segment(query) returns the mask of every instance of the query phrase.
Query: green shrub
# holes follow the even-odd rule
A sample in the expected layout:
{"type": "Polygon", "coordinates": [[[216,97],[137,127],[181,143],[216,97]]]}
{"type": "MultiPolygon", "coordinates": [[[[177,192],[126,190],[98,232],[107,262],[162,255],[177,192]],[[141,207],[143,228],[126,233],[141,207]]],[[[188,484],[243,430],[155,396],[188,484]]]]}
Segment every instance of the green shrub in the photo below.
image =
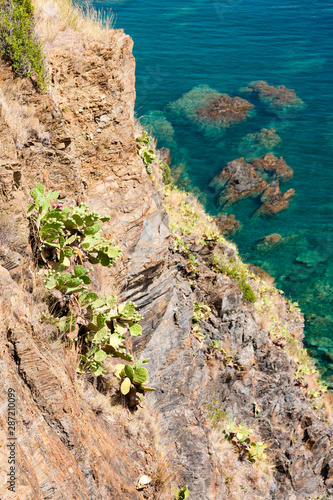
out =
{"type": "Polygon", "coordinates": [[[20,76],[27,77],[37,74],[38,81],[41,87],[45,87],[45,70],[41,46],[34,32],[34,10],[31,0],[2,0],[0,3],[0,54],[3,58],[11,63],[14,73],[20,76]]]}

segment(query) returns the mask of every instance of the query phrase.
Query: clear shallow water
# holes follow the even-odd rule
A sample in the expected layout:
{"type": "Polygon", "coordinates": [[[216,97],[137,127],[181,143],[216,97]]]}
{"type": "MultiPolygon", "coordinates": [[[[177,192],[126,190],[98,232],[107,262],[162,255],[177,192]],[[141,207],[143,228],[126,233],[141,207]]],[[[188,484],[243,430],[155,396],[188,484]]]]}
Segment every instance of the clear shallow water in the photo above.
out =
{"type": "Polygon", "coordinates": [[[112,7],[117,17],[116,27],[121,27],[135,40],[134,52],[137,63],[137,114],[151,124],[159,146],[170,147],[174,163],[186,163],[182,181],[187,187],[198,188],[209,212],[216,215],[219,211],[216,194],[209,186],[210,181],[220,172],[227,162],[249,153],[241,142],[245,135],[266,128],[274,128],[282,141],[273,151],[277,156],[281,155],[294,171],[294,178],[282,187],[282,191],[293,187],[297,193],[286,211],[269,219],[252,217],[258,203],[253,200],[244,200],[229,209],[244,226],[233,238],[246,260],[260,266],[275,277],[278,287],[294,300],[298,300],[306,317],[306,344],[321,367],[328,382],[333,388],[333,196],[333,2],[320,0],[316,2],[305,0],[253,0],[249,2],[238,0],[209,1],[197,0],[160,2],[155,0],[127,1],[98,0],[93,3],[97,9],[112,7]],[[231,127],[223,133],[200,129],[183,116],[176,116],[167,106],[198,85],[206,85],[220,92],[243,97],[255,104],[256,115],[246,121],[231,127]],[[296,93],[305,103],[305,108],[296,113],[290,112],[281,117],[271,112],[253,96],[240,94],[239,89],[255,80],[265,80],[272,85],[283,85],[295,89],[296,93]],[[260,253],[255,246],[258,239],[275,232],[280,233],[285,241],[276,248],[260,253]]]}

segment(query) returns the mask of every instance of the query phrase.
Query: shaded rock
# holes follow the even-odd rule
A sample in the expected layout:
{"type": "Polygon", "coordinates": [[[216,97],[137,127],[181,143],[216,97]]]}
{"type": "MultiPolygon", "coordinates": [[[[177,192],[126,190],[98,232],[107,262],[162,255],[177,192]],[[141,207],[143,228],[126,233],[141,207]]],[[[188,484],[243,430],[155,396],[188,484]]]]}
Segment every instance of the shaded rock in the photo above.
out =
{"type": "Polygon", "coordinates": [[[274,86],[270,85],[265,81],[254,81],[242,89],[243,92],[254,93],[258,94],[260,101],[261,101],[267,104],[269,109],[278,112],[293,109],[297,110],[304,107],[304,103],[296,94],[294,89],[287,89],[284,85],[274,86]]]}
{"type": "Polygon", "coordinates": [[[226,94],[222,94],[222,96],[214,100],[208,105],[197,110],[197,116],[211,122],[218,124],[223,127],[227,127],[232,124],[242,121],[246,119],[249,111],[254,107],[250,102],[238,97],[231,97],[226,94]]]}
{"type": "Polygon", "coordinates": [[[270,216],[281,212],[288,208],[289,204],[289,200],[293,197],[295,193],[295,189],[290,189],[286,192],[282,193],[279,188],[279,181],[273,181],[272,183],[268,184],[266,188],[261,197],[262,206],[255,212],[261,215],[266,215],[270,216]]]}
{"type": "Polygon", "coordinates": [[[273,233],[269,235],[264,237],[259,240],[256,246],[258,250],[263,251],[268,250],[274,247],[280,243],[281,243],[282,239],[281,235],[277,233],[273,233]]]}
{"type": "Polygon", "coordinates": [[[216,218],[215,221],[220,230],[223,235],[228,235],[232,234],[238,230],[240,229],[240,222],[235,219],[235,215],[233,214],[229,214],[231,215],[220,215],[222,216],[216,218]]]}
{"type": "Polygon", "coordinates": [[[157,150],[157,152],[156,156],[158,160],[160,160],[161,163],[164,164],[170,165],[171,161],[170,150],[167,148],[161,148],[157,150]]]}
{"type": "Polygon", "coordinates": [[[282,157],[278,158],[271,153],[268,153],[262,157],[254,159],[252,163],[254,168],[258,173],[262,173],[266,172],[270,174],[274,177],[285,181],[292,178],[294,173],[292,169],[288,166],[282,157]]]}
{"type": "Polygon", "coordinates": [[[218,189],[222,190],[219,200],[220,205],[225,206],[231,205],[241,199],[250,196],[257,196],[263,192],[266,188],[267,184],[256,172],[251,164],[245,162],[244,158],[240,158],[228,163],[223,169],[220,175],[214,179],[211,185],[218,189]]]}

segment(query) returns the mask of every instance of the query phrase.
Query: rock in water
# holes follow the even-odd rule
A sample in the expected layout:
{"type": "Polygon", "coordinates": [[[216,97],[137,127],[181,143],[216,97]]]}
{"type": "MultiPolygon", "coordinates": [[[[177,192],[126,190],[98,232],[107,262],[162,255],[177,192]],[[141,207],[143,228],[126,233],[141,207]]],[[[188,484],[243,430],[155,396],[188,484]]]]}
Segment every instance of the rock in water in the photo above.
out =
{"type": "Polygon", "coordinates": [[[266,104],[269,109],[277,114],[285,113],[287,111],[297,111],[304,107],[304,102],[298,97],[293,89],[287,89],[284,85],[274,86],[270,85],[265,81],[253,81],[248,86],[241,89],[243,92],[254,93],[258,95],[260,101],[266,104]]]}
{"type": "Polygon", "coordinates": [[[240,158],[228,163],[223,169],[220,175],[210,184],[217,189],[223,189],[219,199],[219,204],[222,206],[226,206],[231,205],[243,198],[251,196],[257,196],[263,192],[266,188],[267,184],[256,172],[251,164],[245,162],[244,158],[240,158]]]}
{"type": "Polygon", "coordinates": [[[272,234],[266,236],[258,241],[256,248],[261,251],[266,251],[271,249],[278,245],[282,241],[282,237],[280,234],[276,233],[272,233],[272,234]]]}
{"type": "Polygon", "coordinates": [[[202,107],[197,110],[197,115],[200,120],[202,118],[213,123],[218,124],[222,127],[227,127],[232,124],[245,120],[248,116],[248,112],[254,107],[250,102],[238,97],[231,97],[224,93],[222,96],[212,101],[209,105],[202,107]]]}
{"type": "Polygon", "coordinates": [[[252,163],[254,168],[258,173],[262,173],[266,172],[270,174],[275,178],[278,178],[284,181],[288,180],[292,178],[294,173],[292,169],[288,166],[282,157],[278,158],[271,153],[268,153],[260,158],[254,159],[252,163]]]}
{"type": "Polygon", "coordinates": [[[293,197],[295,193],[295,189],[289,189],[286,193],[282,193],[279,188],[279,181],[276,180],[271,183],[267,185],[267,187],[263,193],[261,197],[261,202],[264,204],[257,210],[257,214],[270,216],[281,212],[288,208],[289,204],[289,200],[293,197]]]}

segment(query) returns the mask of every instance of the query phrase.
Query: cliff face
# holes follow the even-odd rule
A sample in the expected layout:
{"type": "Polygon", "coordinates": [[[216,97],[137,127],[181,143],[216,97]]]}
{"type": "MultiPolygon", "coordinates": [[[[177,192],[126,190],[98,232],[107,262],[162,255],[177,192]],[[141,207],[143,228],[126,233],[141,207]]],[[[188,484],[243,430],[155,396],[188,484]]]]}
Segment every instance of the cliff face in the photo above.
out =
{"type": "MultiPolygon", "coordinates": [[[[213,271],[210,258],[215,244],[206,245],[187,239],[198,264],[195,276],[189,272],[186,258],[173,246],[162,194],[154,186],[137,152],[134,121],[135,69],[131,39],[120,31],[114,31],[109,45],[85,40],[80,36],[68,36],[48,47],[47,57],[50,79],[50,94],[38,94],[31,82],[14,82],[9,67],[1,66],[0,86],[3,98],[0,143],[1,228],[6,237],[1,237],[1,356],[1,498],[40,499],[98,499],[171,498],[169,491],[158,489],[156,465],[161,458],[160,449],[170,449],[179,484],[188,484],[193,499],[230,499],[223,458],[216,445],[204,408],[215,397],[228,416],[255,426],[268,446],[268,453],[277,469],[268,487],[250,492],[260,498],[305,499],[333,493],[333,466],[332,429],[312,407],[295,381],[297,367],[258,321],[253,305],[245,302],[236,281],[213,271]],[[76,376],[76,353],[49,339],[55,331],[39,322],[38,280],[29,262],[28,228],[25,219],[25,201],[29,190],[37,181],[58,190],[66,203],[87,202],[93,210],[112,216],[105,231],[123,250],[122,257],[112,269],[94,271],[94,290],[116,294],[122,299],[134,300],[143,316],[143,335],[132,345],[137,356],[150,357],[150,383],[158,390],[147,397],[146,408],[134,416],[123,410],[106,406],[106,400],[90,382],[76,376]],[[17,400],[17,486],[15,494],[9,493],[4,481],[8,471],[7,434],[7,392],[9,387],[15,388],[17,400]],[[204,302],[212,309],[200,323],[205,340],[198,340],[192,333],[193,301],[204,302]],[[212,352],[211,341],[218,341],[230,348],[234,362],[212,352]],[[149,473],[153,478],[153,485],[142,491],[135,488],[140,475],[149,473]],[[146,414],[152,412],[158,417],[155,424],[146,414]],[[158,443],[156,427],[162,437],[158,443]]],[[[300,336],[301,324],[288,309],[283,299],[276,293],[280,317],[296,336],[300,336]]],[[[235,461],[234,472],[237,476],[241,461],[235,461]]],[[[223,252],[233,252],[226,245],[223,252]]]]}

